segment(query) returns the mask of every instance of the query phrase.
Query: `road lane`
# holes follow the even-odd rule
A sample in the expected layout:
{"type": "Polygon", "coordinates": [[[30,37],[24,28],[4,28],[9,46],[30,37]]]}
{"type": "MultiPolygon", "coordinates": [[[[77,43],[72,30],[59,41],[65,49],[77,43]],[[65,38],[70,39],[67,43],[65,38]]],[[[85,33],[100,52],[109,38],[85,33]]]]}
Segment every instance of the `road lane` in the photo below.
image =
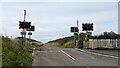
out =
{"type": "Polygon", "coordinates": [[[62,52],[72,59],[73,60],[77,60],[71,56],[67,53],[65,51],[61,50],[61,52],[62,52]]]}
{"type": "Polygon", "coordinates": [[[80,65],[78,64],[70,58],[67,56],[65,56],[67,55],[63,53],[59,48],[52,46],[47,46],[47,45],[41,48],[43,49],[40,49],[44,51],[36,51],[35,50],[34,55],[33,66],[67,66],[80,65]]]}
{"type": "Polygon", "coordinates": [[[101,56],[92,54],[89,54],[85,52],[82,52],[77,49],[65,49],[64,52],[65,50],[68,54],[73,55],[74,59],[75,57],[77,61],[82,63],[79,63],[79,64],[83,63],[84,65],[81,66],[118,66],[118,59],[114,58],[101,56]]]}
{"type": "Polygon", "coordinates": [[[86,53],[79,50],[75,48],[58,48],[58,47],[47,44],[45,45],[44,45],[39,49],[41,50],[38,50],[34,51],[33,66],[118,66],[118,59],[111,58],[107,57],[103,57],[91,54],[86,53]]]}
{"type": "Polygon", "coordinates": [[[67,66],[72,66],[77,64],[71,59],[67,56],[61,52],[42,52],[38,51],[40,52],[35,52],[36,57],[35,55],[34,57],[33,66],[64,66],[62,65],[67,66]]]}

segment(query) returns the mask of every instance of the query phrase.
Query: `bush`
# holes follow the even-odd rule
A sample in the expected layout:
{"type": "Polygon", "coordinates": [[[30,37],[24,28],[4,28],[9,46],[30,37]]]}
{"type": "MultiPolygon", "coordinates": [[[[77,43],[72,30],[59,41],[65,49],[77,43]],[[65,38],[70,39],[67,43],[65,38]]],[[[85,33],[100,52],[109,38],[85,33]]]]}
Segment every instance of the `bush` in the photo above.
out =
{"type": "Polygon", "coordinates": [[[19,45],[15,43],[11,40],[7,38],[2,38],[2,64],[3,68],[5,66],[31,66],[32,62],[32,54],[26,49],[24,49],[19,45]]]}

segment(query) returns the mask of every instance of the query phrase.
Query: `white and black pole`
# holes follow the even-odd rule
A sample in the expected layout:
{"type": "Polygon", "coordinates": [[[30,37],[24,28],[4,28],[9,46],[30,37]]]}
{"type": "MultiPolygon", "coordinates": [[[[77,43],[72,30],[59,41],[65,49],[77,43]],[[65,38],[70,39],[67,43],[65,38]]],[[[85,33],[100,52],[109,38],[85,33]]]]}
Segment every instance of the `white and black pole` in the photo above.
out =
{"type": "Polygon", "coordinates": [[[87,36],[88,30],[86,30],[86,37],[85,41],[86,39],[86,44],[85,48],[87,51],[88,41],[88,34],[87,36]]]}
{"type": "MultiPolygon", "coordinates": [[[[26,38],[26,29],[24,27],[22,31],[25,33],[24,36],[24,45],[25,47],[26,38]]],[[[25,22],[26,15],[26,10],[24,10],[24,24],[26,21],[25,22]]]]}

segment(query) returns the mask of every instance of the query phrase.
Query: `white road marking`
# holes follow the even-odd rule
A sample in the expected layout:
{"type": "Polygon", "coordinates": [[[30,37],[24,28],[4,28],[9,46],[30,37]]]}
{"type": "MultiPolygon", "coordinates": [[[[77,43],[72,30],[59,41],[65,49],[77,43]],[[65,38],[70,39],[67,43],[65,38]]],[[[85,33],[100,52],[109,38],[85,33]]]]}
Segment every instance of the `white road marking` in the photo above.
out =
{"type": "Polygon", "coordinates": [[[63,53],[73,60],[77,60],[71,56],[67,53],[65,51],[61,50],[62,54],[63,53]]]}
{"type": "Polygon", "coordinates": [[[87,68],[89,68],[88,66],[87,68]]]}
{"type": "Polygon", "coordinates": [[[101,56],[114,58],[118,59],[118,57],[114,56],[108,55],[97,53],[90,52],[80,49],[79,48],[80,51],[92,54],[101,56]]]}

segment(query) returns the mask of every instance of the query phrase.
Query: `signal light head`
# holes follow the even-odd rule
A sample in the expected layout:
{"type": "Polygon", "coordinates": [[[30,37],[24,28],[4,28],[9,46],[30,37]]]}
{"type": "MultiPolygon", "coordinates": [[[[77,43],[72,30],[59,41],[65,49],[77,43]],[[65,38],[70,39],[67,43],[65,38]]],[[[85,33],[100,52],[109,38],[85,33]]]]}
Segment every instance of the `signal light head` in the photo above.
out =
{"type": "Polygon", "coordinates": [[[19,29],[22,29],[20,28],[24,29],[25,27],[25,29],[30,28],[31,24],[31,22],[23,21],[19,21],[19,29]]]}
{"type": "Polygon", "coordinates": [[[83,23],[82,26],[82,31],[93,31],[93,23],[83,23]]]}

